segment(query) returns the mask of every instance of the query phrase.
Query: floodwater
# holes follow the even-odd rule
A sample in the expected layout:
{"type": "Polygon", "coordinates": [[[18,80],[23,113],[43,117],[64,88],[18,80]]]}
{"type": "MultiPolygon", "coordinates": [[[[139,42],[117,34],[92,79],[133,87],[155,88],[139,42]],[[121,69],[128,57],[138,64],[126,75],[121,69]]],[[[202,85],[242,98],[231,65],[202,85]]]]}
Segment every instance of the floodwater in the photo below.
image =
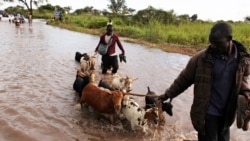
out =
{"type": "MultiPolygon", "coordinates": [[[[38,20],[34,20],[31,26],[26,23],[16,28],[14,24],[8,23],[8,19],[3,19],[0,23],[0,62],[1,66],[0,73],[0,141],[7,141],[100,141],[167,141],[176,141],[185,139],[190,140],[197,140],[197,134],[191,124],[189,113],[192,101],[192,86],[181,95],[173,100],[173,109],[174,115],[171,117],[164,113],[165,122],[164,126],[149,128],[146,133],[142,133],[139,129],[134,132],[130,131],[127,127],[123,126],[122,121],[117,120],[116,125],[110,125],[108,120],[103,116],[99,121],[94,118],[93,110],[85,109],[80,109],[77,99],[77,95],[72,86],[76,75],[76,70],[80,68],[79,63],[74,60],[75,52],[94,54],[94,50],[100,37],[91,35],[74,32],[46,25],[44,21],[38,20]]],[[[147,94],[147,85],[158,94],[162,94],[184,67],[190,57],[185,55],[164,52],[158,49],[153,49],[141,45],[122,42],[126,51],[127,63],[120,63],[120,68],[118,74],[138,78],[133,84],[132,93],[147,94]]],[[[249,131],[245,132],[236,128],[235,123],[231,128],[231,141],[250,141],[249,131]]],[[[97,56],[96,74],[100,74],[100,61],[101,57],[97,56]]],[[[144,106],[144,97],[133,96],[140,105],[144,106]]],[[[117,52],[120,52],[118,48],[117,52]]]]}

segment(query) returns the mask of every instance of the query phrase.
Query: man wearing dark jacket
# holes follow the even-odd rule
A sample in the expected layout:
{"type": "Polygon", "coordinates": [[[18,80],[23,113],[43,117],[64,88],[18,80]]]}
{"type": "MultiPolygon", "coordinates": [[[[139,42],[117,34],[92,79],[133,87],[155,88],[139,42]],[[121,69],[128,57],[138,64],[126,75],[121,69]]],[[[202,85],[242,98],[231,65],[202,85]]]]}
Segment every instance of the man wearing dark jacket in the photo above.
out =
{"type": "Polygon", "coordinates": [[[112,74],[116,74],[119,67],[118,62],[118,57],[116,53],[116,42],[121,52],[122,50],[122,55],[125,56],[125,52],[123,47],[121,43],[117,34],[113,33],[113,28],[112,24],[108,24],[107,27],[107,32],[105,34],[101,35],[100,40],[95,50],[95,52],[97,52],[98,48],[101,43],[107,45],[107,44],[109,45],[108,47],[107,54],[103,55],[102,56],[102,73],[105,74],[106,74],[107,70],[111,68],[112,66],[112,74]]]}
{"type": "Polygon", "coordinates": [[[250,91],[250,88],[247,79],[250,72],[250,56],[248,53],[246,48],[239,42],[232,39],[232,28],[227,22],[217,22],[211,29],[209,39],[210,44],[207,49],[202,50],[191,58],[186,66],[172,84],[165,92],[165,93],[159,96],[159,100],[164,101],[170,98],[174,98],[180,94],[193,84],[194,84],[194,98],[190,113],[193,126],[198,132],[198,141],[230,141],[230,126],[234,123],[237,107],[237,101],[238,95],[243,95],[247,96],[250,91]]]}

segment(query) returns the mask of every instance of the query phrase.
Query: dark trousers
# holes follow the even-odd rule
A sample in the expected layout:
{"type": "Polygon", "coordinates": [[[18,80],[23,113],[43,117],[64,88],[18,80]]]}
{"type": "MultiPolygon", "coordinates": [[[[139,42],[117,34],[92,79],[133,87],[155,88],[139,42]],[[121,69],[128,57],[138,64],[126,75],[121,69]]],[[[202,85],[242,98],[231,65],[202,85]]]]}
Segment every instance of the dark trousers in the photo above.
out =
{"type": "Polygon", "coordinates": [[[205,128],[205,135],[203,135],[200,133],[198,133],[198,140],[201,141],[229,141],[230,139],[230,132],[229,128],[224,128],[223,123],[224,123],[223,118],[217,116],[213,116],[213,115],[208,114],[206,115],[205,128]]]}
{"type": "Polygon", "coordinates": [[[114,56],[104,55],[102,57],[103,66],[102,73],[105,74],[109,68],[110,69],[112,66],[112,73],[116,73],[119,67],[118,63],[118,59],[117,55],[114,56]]]}

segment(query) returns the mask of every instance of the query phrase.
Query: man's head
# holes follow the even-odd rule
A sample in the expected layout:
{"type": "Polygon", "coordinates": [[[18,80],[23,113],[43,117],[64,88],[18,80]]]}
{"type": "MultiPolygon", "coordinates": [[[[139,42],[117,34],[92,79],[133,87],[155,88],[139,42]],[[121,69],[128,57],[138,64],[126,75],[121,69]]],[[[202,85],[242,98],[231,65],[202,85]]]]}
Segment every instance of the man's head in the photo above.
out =
{"type": "Polygon", "coordinates": [[[228,52],[230,45],[231,39],[232,41],[232,28],[228,23],[224,22],[218,22],[211,28],[209,36],[209,42],[210,42],[212,47],[219,53],[226,54],[228,52]]]}
{"type": "Polygon", "coordinates": [[[106,30],[107,30],[107,34],[110,35],[112,34],[113,30],[113,26],[110,24],[108,24],[106,30]]]}

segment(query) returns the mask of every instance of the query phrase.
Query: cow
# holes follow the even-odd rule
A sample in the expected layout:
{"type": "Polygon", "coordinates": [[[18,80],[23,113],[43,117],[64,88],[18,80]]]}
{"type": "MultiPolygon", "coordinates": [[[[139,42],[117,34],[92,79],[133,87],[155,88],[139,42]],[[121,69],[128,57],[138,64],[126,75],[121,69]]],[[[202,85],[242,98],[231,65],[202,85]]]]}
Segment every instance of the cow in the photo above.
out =
{"type": "Polygon", "coordinates": [[[111,87],[115,89],[121,90],[122,91],[127,92],[131,91],[133,81],[137,80],[139,78],[129,78],[128,76],[124,77],[122,77],[116,74],[117,75],[113,75],[113,79],[111,83],[111,87]]]}
{"type": "Polygon", "coordinates": [[[116,113],[119,117],[120,116],[121,108],[121,104],[123,97],[123,92],[122,92],[118,90],[110,91],[106,89],[103,89],[97,86],[93,83],[89,83],[84,87],[82,91],[82,95],[80,100],[81,106],[84,102],[85,103],[90,106],[94,109],[96,118],[99,119],[101,113],[110,115],[109,116],[109,120],[111,124],[114,124],[114,117],[116,113]]]}
{"type": "Polygon", "coordinates": [[[122,108],[122,113],[125,117],[130,123],[132,131],[136,131],[135,130],[136,127],[140,127],[143,131],[144,132],[146,132],[146,128],[149,122],[153,121],[153,123],[158,124],[159,118],[158,109],[157,107],[151,108],[147,110],[144,110],[146,109],[140,107],[138,103],[134,100],[129,98],[128,94],[123,97],[122,108]]]}

